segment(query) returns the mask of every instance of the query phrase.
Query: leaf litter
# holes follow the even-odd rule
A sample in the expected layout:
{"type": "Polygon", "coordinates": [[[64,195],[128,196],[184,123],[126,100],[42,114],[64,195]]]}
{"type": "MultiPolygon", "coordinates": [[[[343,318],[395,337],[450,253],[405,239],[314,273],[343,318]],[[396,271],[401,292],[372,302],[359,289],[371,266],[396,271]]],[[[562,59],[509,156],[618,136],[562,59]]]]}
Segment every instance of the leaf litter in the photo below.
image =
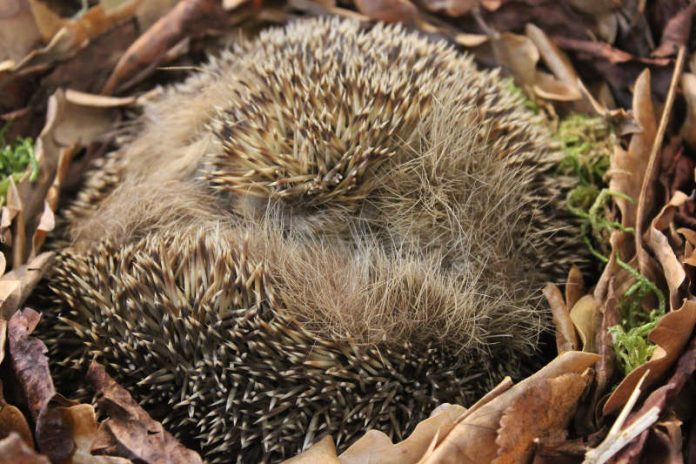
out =
{"type": "Polygon", "coordinates": [[[100,397],[97,407],[63,398],[54,388],[43,343],[31,334],[41,315],[24,306],[41,276],[50,269],[53,253],[42,252],[68,186],[74,188],[86,163],[81,158],[99,157],[118,135],[120,123],[132,114],[154,85],[182,78],[206,52],[231,41],[235,34],[256,32],[260,26],[285,22],[294,16],[327,14],[403,23],[451,41],[473,54],[482,66],[501,66],[535,109],[556,117],[558,141],[568,155],[562,166],[583,182],[568,204],[585,225],[583,230],[601,273],[592,273],[573,266],[564,285],[549,284],[544,291],[554,319],[557,356],[534,375],[515,383],[508,379],[474,405],[442,405],[399,444],[373,429],[339,455],[330,435],[322,438],[288,463],[444,462],[671,462],[694,457],[694,352],[696,249],[694,186],[696,135],[696,59],[691,38],[693,3],[676,0],[645,2],[578,0],[559,2],[547,0],[370,0],[350,2],[295,0],[288,2],[190,0],[149,2],[127,1],[82,2],[68,17],[49,2],[14,0],[0,7],[0,39],[12,45],[0,52],[0,111],[4,139],[0,145],[0,192],[4,197],[0,225],[4,274],[0,280],[0,353],[2,389],[0,399],[0,462],[200,462],[200,456],[182,446],[95,362],[87,376],[100,397]]]}

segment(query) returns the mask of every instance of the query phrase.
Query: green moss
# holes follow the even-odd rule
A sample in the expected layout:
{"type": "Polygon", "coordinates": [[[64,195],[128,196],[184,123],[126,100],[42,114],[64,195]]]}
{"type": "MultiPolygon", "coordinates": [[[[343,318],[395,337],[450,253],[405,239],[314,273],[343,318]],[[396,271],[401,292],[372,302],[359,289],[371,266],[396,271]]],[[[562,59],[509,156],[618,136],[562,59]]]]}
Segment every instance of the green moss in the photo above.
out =
{"type": "MultiPolygon", "coordinates": [[[[609,191],[605,179],[616,138],[603,119],[576,114],[572,114],[560,121],[556,136],[566,154],[559,166],[560,173],[578,178],[578,186],[569,193],[567,199],[567,208],[581,220],[580,231],[584,242],[594,257],[601,263],[608,263],[609,237],[612,231],[617,230],[632,234],[634,230],[606,217],[605,208],[613,196],[632,202],[631,198],[621,193],[609,191]]],[[[618,362],[623,371],[627,373],[648,361],[655,348],[648,338],[649,333],[655,328],[661,316],[665,314],[666,302],[665,296],[657,286],[634,268],[617,256],[617,264],[634,278],[635,282],[619,299],[620,323],[609,328],[618,362]],[[643,303],[650,297],[657,301],[657,308],[647,312],[643,303]]]]}
{"type": "Polygon", "coordinates": [[[666,300],[664,295],[654,283],[642,275],[635,269],[618,258],[617,263],[634,277],[636,281],[621,297],[619,303],[619,309],[621,316],[621,322],[609,328],[609,332],[612,337],[614,349],[620,366],[626,374],[648,361],[655,349],[655,345],[649,341],[648,337],[666,311],[666,300]],[[657,307],[647,313],[642,304],[645,299],[652,294],[657,298],[657,307]]]}
{"type": "Polygon", "coordinates": [[[38,164],[34,149],[33,141],[29,138],[19,138],[12,144],[6,144],[5,135],[10,125],[6,125],[0,129],[0,206],[5,204],[6,197],[10,184],[10,178],[16,182],[20,180],[25,173],[28,166],[31,166],[30,179],[34,183],[38,175],[38,164]]]}

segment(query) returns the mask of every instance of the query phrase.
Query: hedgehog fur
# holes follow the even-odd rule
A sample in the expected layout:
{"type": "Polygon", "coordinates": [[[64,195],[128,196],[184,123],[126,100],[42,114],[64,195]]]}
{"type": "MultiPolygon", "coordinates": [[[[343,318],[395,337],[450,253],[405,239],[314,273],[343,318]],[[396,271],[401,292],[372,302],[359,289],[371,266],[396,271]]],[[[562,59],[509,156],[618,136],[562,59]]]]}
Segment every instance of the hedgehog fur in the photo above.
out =
{"type": "Polygon", "coordinates": [[[96,356],[154,415],[213,462],[273,461],[294,455],[325,434],[331,434],[341,450],[370,427],[401,439],[442,402],[470,403],[504,375],[518,375],[532,356],[547,317],[540,305],[540,287],[582,256],[581,244],[562,204],[573,182],[555,172],[560,155],[540,118],[529,112],[495,71],[482,71],[450,46],[396,26],[377,24],[367,29],[353,21],[313,18],[262,32],[257,39],[240,43],[182,84],[165,89],[146,109],[138,133],[96,169],[66,217],[71,246],[62,251],[48,283],[53,296],[42,328],[52,356],[66,370],[80,372],[96,356]]]}

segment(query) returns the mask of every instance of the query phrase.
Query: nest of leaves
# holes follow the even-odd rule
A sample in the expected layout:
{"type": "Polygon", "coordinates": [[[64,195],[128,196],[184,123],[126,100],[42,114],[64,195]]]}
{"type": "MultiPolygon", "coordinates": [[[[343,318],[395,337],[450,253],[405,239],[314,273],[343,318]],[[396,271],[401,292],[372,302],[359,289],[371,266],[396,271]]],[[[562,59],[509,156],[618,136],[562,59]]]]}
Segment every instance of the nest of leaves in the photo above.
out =
{"type": "Polygon", "coordinates": [[[581,219],[583,239],[596,260],[596,273],[570,268],[564,286],[548,285],[544,291],[555,322],[555,347],[548,347],[549,364],[515,385],[509,378],[473,405],[442,405],[405,440],[396,444],[379,431],[370,431],[339,456],[329,435],[291,462],[549,462],[690,462],[696,459],[695,386],[696,326],[696,210],[694,202],[696,151],[696,49],[692,30],[693,4],[684,0],[625,1],[487,0],[463,1],[356,0],[352,2],[293,0],[273,3],[254,0],[66,1],[13,0],[0,9],[0,67],[0,179],[2,252],[0,262],[0,462],[201,462],[199,455],[181,445],[94,362],[85,380],[99,395],[98,405],[80,404],[58,394],[53,385],[43,342],[32,334],[41,314],[24,306],[40,278],[51,268],[53,255],[41,249],[55,226],[55,213],[77,189],[86,166],[106,153],[153,86],[180,80],[212,51],[222,47],[237,34],[251,35],[268,24],[282,24],[296,16],[339,15],[365,21],[399,22],[446,39],[475,55],[480,66],[502,66],[535,111],[543,111],[555,122],[554,133],[567,155],[559,169],[578,177],[579,185],[567,198],[568,209],[581,219]]]}

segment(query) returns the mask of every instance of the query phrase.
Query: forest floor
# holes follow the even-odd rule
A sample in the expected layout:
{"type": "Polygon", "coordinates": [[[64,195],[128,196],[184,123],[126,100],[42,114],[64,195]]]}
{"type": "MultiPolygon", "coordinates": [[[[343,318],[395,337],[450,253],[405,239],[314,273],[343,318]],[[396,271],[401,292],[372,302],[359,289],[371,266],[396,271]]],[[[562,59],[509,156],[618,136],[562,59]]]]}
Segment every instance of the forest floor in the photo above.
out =
{"type": "Polygon", "coordinates": [[[398,22],[447,41],[472,55],[481,67],[500,67],[526,96],[529,106],[548,117],[567,156],[563,164],[581,183],[568,199],[568,207],[582,222],[584,239],[597,261],[597,273],[585,274],[571,266],[564,286],[549,285],[543,290],[553,315],[555,342],[546,367],[514,384],[509,378],[468,409],[445,404],[403,441],[395,444],[381,432],[370,431],[339,456],[329,435],[292,461],[357,463],[410,462],[659,463],[696,462],[696,335],[696,202],[696,41],[691,25],[696,6],[688,0],[361,0],[349,1],[177,0],[5,0],[0,5],[0,230],[0,383],[0,463],[201,462],[197,453],[182,446],[95,362],[86,379],[101,396],[97,405],[77,403],[56,393],[43,341],[33,334],[41,313],[25,305],[40,280],[50,270],[54,252],[44,249],[65,203],[78,190],[87,165],[113,148],[119,124],[133,116],[154,87],[179,81],[238,33],[252,36],[265,27],[284,24],[301,16],[334,15],[367,22],[398,22]]]}

